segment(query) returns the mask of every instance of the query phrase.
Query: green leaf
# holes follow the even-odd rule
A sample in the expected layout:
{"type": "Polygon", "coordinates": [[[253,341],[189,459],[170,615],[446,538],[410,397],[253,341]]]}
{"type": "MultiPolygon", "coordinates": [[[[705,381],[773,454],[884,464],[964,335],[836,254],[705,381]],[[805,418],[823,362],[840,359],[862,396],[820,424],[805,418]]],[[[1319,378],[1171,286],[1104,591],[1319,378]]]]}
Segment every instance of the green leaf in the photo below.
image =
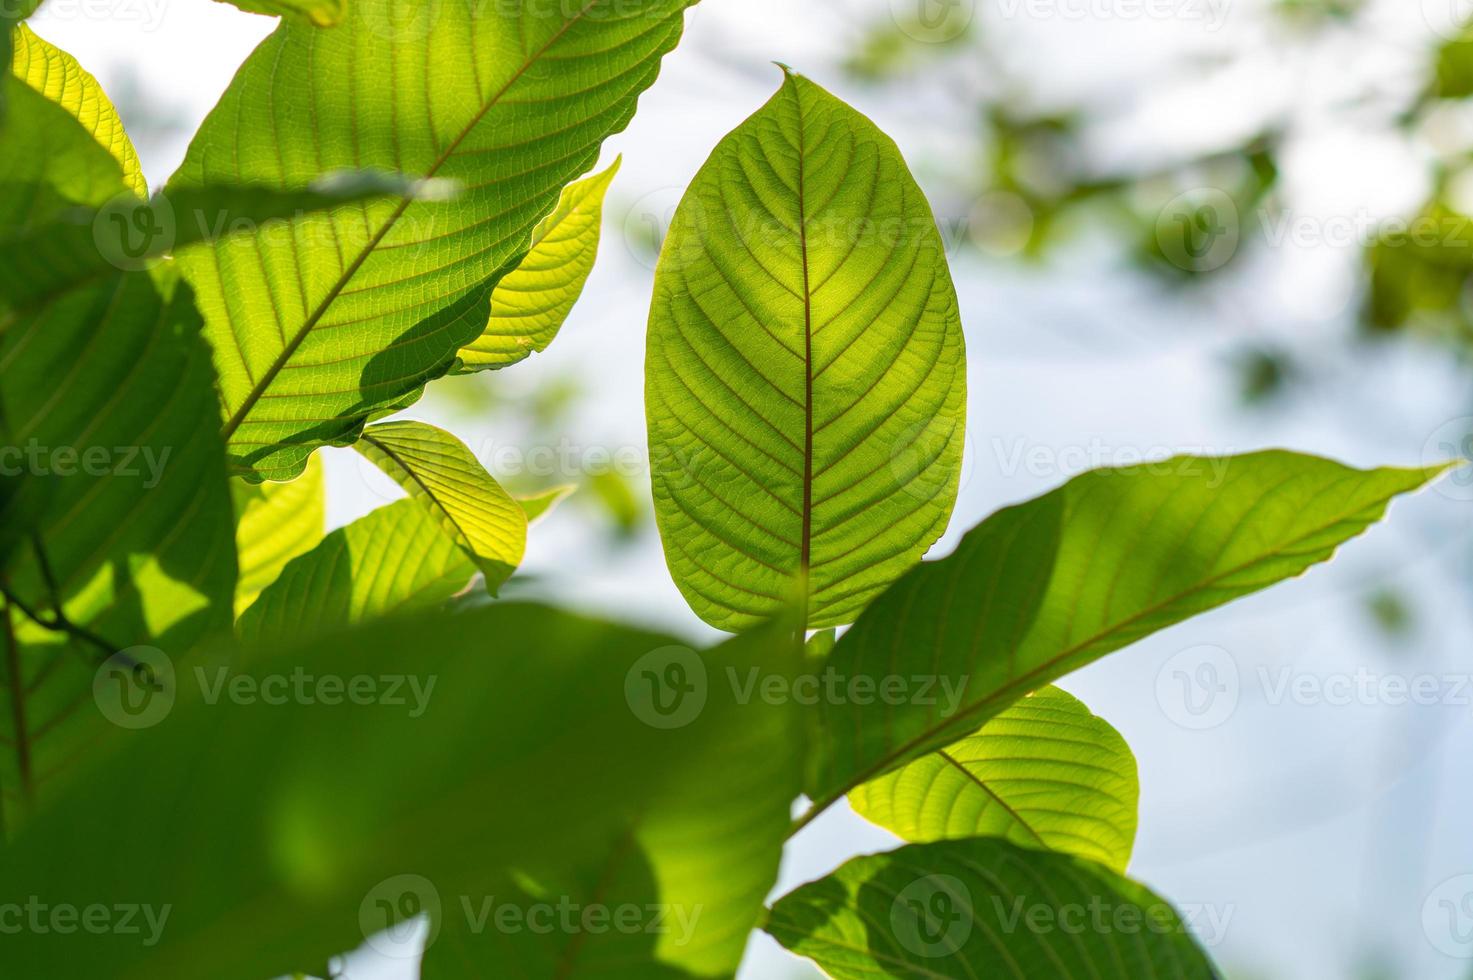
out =
{"type": "Polygon", "coordinates": [[[236,579],[233,516],[222,446],[208,420],[218,412],[209,357],[188,287],[160,269],[157,274],[121,274],[99,286],[69,294],[0,334],[0,461],[19,481],[17,497],[30,499],[26,546],[15,549],[0,572],[0,578],[14,598],[51,621],[58,598],[68,621],[87,632],[41,629],[11,606],[5,613],[17,643],[0,670],[0,797],[9,808],[44,784],[52,789],[108,729],[91,706],[95,671],[111,653],[143,643],[181,653],[207,632],[229,630],[236,579]]]}
{"type": "Polygon", "coordinates": [[[33,307],[67,290],[120,270],[139,271],[174,250],[248,231],[263,234],[287,234],[286,220],[308,213],[327,211],[363,201],[392,196],[410,198],[427,193],[425,185],[394,176],[374,173],[338,173],[293,191],[246,185],[180,188],[143,201],[127,192],[98,208],[70,207],[53,220],[0,237],[0,308],[21,309],[33,307]]]}
{"type": "Polygon", "coordinates": [[[26,24],[20,24],[13,30],[14,56],[12,69],[15,76],[77,119],[92,137],[117,161],[127,188],[137,197],[147,197],[147,185],[135,150],[114,107],[93,75],[86,71],[74,57],[40,38],[26,24]]]}
{"type": "Polygon", "coordinates": [[[518,502],[525,512],[529,526],[545,517],[562,501],[576,492],[578,486],[571,484],[554,487],[533,495],[518,498],[518,502]]]}
{"type": "Polygon", "coordinates": [[[597,256],[605,195],[622,161],[617,159],[607,170],[565,188],[556,209],[533,232],[531,249],[518,267],[501,279],[492,295],[490,321],[481,336],[460,351],[460,370],[500,369],[547,349],[582,293],[597,256]]]}
{"type": "MultiPolygon", "coordinates": [[[[7,4],[0,8],[0,77],[8,75],[11,71],[16,45],[16,26],[36,11],[43,0],[15,0],[15,4],[7,4]]],[[[9,90],[6,86],[0,84],[0,123],[4,123],[9,90]]]]}
{"type": "Polygon", "coordinates": [[[807,574],[810,628],[846,624],[928,549],[947,525],[957,489],[965,418],[965,363],[957,301],[933,215],[893,142],[864,117],[811,82],[789,73],[778,95],[720,144],[694,181],[677,211],[658,266],[648,337],[646,397],[657,518],[672,575],[695,612],[713,626],[736,631],[773,613],[807,574]]]}
{"type": "Polygon", "coordinates": [[[464,444],[448,432],[418,421],[380,423],[366,429],[355,448],[403,487],[413,499],[428,510],[446,536],[462,548],[484,574],[487,590],[494,596],[501,584],[514,573],[525,552],[528,516],[521,506],[496,482],[464,444]]]}
{"type": "Polygon", "coordinates": [[[253,603],[260,592],[277,579],[288,562],[316,547],[324,537],[326,513],[325,487],[321,461],[312,461],[299,479],[290,483],[252,485],[236,479],[231,486],[237,517],[236,538],[240,572],[236,590],[236,618],[253,603]]]}
{"type": "Polygon", "coordinates": [[[349,0],[221,0],[246,12],[286,18],[299,18],[316,27],[334,27],[343,21],[349,0]]]}
{"type": "MultiPolygon", "coordinates": [[[[425,906],[447,932],[469,898],[475,910],[512,871],[530,867],[538,880],[563,884],[583,868],[620,864],[609,897],[630,895],[637,868],[650,869],[660,902],[711,899],[688,950],[673,948],[673,937],[639,935],[660,962],[728,963],[761,912],[761,894],[772,886],[799,773],[791,761],[795,709],[754,699],[742,704],[716,671],[769,671],[780,652],[766,643],[731,645],[704,656],[713,680],[684,728],[656,728],[632,683],[674,639],[528,606],[501,604],[471,613],[387,619],[358,628],[176,670],[174,706],[155,727],[133,734],[114,756],[74,784],[0,856],[7,893],[84,908],[104,896],[170,913],[156,944],[114,929],[70,934],[33,930],[6,938],[6,971],[17,976],[105,976],[119,980],[196,980],[204,963],[212,980],[261,980],[320,963],[418,910],[403,903],[411,875],[438,899],[425,906]],[[98,831],[99,815],[121,815],[155,844],[118,848],[118,833],[98,831]],[[715,768],[729,772],[729,786],[705,778],[715,768]],[[686,852],[683,834],[702,846],[686,852]]],[[[627,945],[586,934],[572,940],[594,964],[627,945]]]]}
{"type": "Polygon", "coordinates": [[[351,445],[367,421],[412,404],[428,381],[445,374],[488,324],[491,289],[530,250],[533,230],[556,205],[561,189],[596,163],[604,139],[629,124],[639,95],[657,76],[661,57],[679,41],[687,0],[593,0],[577,5],[524,0],[487,4],[428,3],[413,0],[354,0],[341,26],[327,31],[287,20],[254,52],[200,130],[170,188],[226,183],[292,187],[335,169],[378,169],[449,181],[464,190],[453,207],[426,201],[370,203],[292,222],[289,233],[239,235],[182,261],[198,292],[217,359],[232,464],[252,480],[291,478],[318,445],[351,445]]]}
{"type": "Polygon", "coordinates": [[[253,644],[287,643],[297,636],[308,635],[392,614],[437,606],[466,589],[477,570],[470,558],[445,534],[429,511],[414,501],[402,500],[381,508],[327,535],[317,546],[289,561],[276,579],[240,617],[236,633],[253,644]]]}
{"type": "MultiPolygon", "coordinates": [[[[539,932],[486,930],[473,936],[466,918],[451,923],[427,953],[422,974],[426,980],[469,977],[594,977],[625,980],[685,977],[729,977],[735,972],[775,877],[788,822],[777,819],[802,785],[801,740],[796,713],[771,708],[751,712],[749,721],[706,757],[708,767],[653,797],[632,824],[625,845],[564,875],[528,876],[494,890],[507,903],[553,903],[566,896],[581,909],[593,907],[620,914],[638,914],[641,926],[656,926],[653,937],[640,928],[539,932]],[[655,924],[650,909],[658,909],[661,921],[655,924]],[[526,878],[535,878],[536,889],[528,889],[526,878]]],[[[726,670],[748,681],[747,673],[733,665],[753,663],[752,649],[787,649],[793,631],[771,628],[734,639],[706,656],[708,667],[689,649],[673,646],[634,670],[625,681],[644,685],[652,674],[665,677],[671,665],[680,665],[693,685],[726,685],[726,670]]],[[[728,686],[729,695],[740,697],[738,687],[728,686]]],[[[683,726],[671,730],[683,737],[683,726]]]]}
{"type": "Polygon", "coordinates": [[[823,704],[823,737],[810,794],[822,807],[851,789],[971,732],[1028,692],[1163,628],[1306,571],[1381,518],[1391,498],[1423,486],[1446,468],[1357,470],[1326,460],[1277,450],[1219,459],[1180,457],[1150,465],[1092,471],[1037,499],[999,511],[967,534],[952,556],[920,565],[882,596],[840,640],[828,664],[842,677],[923,674],[963,692],[954,705],[935,698],[891,705],[823,704]]]}
{"type": "Polygon", "coordinates": [[[827,975],[841,980],[872,980],[877,977],[914,978],[1090,978],[1094,980],[1139,980],[1144,977],[1215,978],[1215,970],[1176,912],[1153,892],[1096,864],[1070,856],[1024,849],[995,838],[908,845],[894,852],[854,859],[822,880],[805,885],[777,902],[765,927],[783,946],[818,963],[827,975]]]}
{"type": "Polygon", "coordinates": [[[15,77],[0,75],[0,87],[6,91],[6,115],[0,129],[7,152],[0,154],[0,228],[8,238],[51,223],[78,206],[99,207],[129,190],[118,162],[71,113],[15,77]]]}
{"type": "Polygon", "coordinates": [[[1045,848],[1090,859],[1123,874],[1135,839],[1139,790],[1135,758],[1119,733],[1071,695],[1055,687],[1046,687],[990,719],[977,732],[851,791],[849,801],[857,813],[911,842],[998,836],[1024,847],[1045,848]]]}

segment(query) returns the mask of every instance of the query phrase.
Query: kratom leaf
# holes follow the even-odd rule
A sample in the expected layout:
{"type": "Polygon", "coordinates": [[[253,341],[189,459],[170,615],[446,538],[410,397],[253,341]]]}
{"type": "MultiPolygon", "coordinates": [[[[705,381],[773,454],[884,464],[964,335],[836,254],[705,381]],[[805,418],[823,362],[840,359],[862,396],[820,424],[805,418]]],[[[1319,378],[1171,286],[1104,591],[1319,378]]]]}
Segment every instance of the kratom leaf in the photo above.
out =
{"type": "Polygon", "coordinates": [[[964,433],[965,363],[957,303],[935,218],[894,143],[862,115],[807,80],[789,73],[776,97],[723,141],[696,177],[675,215],[658,267],[648,336],[646,396],[656,512],[671,574],[697,615],[718,628],[740,630],[780,608],[807,569],[810,628],[845,624],[927,550],[946,526],[956,494],[964,433]]]}
{"type": "Polygon", "coordinates": [[[431,608],[464,591],[477,571],[475,564],[441,529],[431,513],[415,501],[401,499],[328,534],[316,547],[292,559],[239,620],[236,631],[243,640],[255,643],[289,643],[295,637],[333,629],[395,613],[431,608]]]}
{"type": "Polygon", "coordinates": [[[556,336],[582,292],[598,253],[604,197],[622,161],[617,160],[607,170],[566,187],[555,210],[534,230],[531,249],[518,267],[499,281],[492,296],[489,323],[481,336],[460,351],[460,371],[503,368],[545,350],[556,336]]]}
{"type": "Polygon", "coordinates": [[[787,948],[812,959],[836,980],[872,980],[876,978],[1015,978],[1019,980],[1139,980],[1150,977],[1215,979],[1215,970],[1179,915],[1167,903],[1142,886],[1089,861],[1059,854],[1023,849],[995,838],[908,845],[892,853],[856,858],[822,880],[805,885],[775,903],[765,929],[787,948]]]}
{"type": "Polygon", "coordinates": [[[288,18],[299,18],[317,27],[334,27],[343,20],[349,0],[220,0],[249,13],[288,18]]]}
{"type": "Polygon", "coordinates": [[[316,446],[354,443],[365,422],[411,404],[427,382],[451,370],[458,351],[486,329],[492,287],[529,251],[533,230],[557,203],[561,189],[596,163],[603,139],[628,125],[640,93],[656,78],[661,57],[677,44],[688,0],[591,0],[577,5],[525,0],[489,4],[425,3],[415,0],[353,0],[341,25],[329,31],[284,21],[249,59],[199,132],[170,187],[247,183],[290,188],[334,169],[375,169],[450,180],[464,191],[452,206],[423,201],[371,204],[293,222],[288,233],[235,236],[181,262],[198,291],[219,368],[233,466],[253,480],[294,477],[316,446]]]}
{"type": "MultiPolygon", "coordinates": [[[[586,867],[619,865],[610,896],[637,895],[637,869],[650,868],[661,901],[710,900],[687,955],[704,963],[727,963],[761,912],[761,895],[773,882],[798,773],[790,763],[793,705],[740,700],[716,671],[767,672],[783,650],[737,644],[706,655],[712,680],[684,728],[648,725],[645,705],[629,686],[674,639],[532,607],[504,603],[473,612],[384,619],[350,631],[303,638],[288,648],[250,650],[177,669],[173,710],[155,727],[134,734],[0,853],[0,875],[8,894],[34,896],[49,907],[87,907],[99,895],[126,895],[130,904],[170,912],[156,944],[112,929],[65,934],[39,929],[6,938],[6,971],[16,976],[104,976],[117,980],[197,980],[204,962],[212,980],[260,980],[321,962],[419,910],[400,899],[427,894],[439,900],[421,905],[439,922],[463,913],[462,895],[476,906],[514,869],[533,868],[540,879],[561,883],[586,867]],[[118,848],[116,834],[96,832],[99,814],[124,815],[169,847],[118,848]],[[684,835],[704,846],[686,853],[684,835]],[[717,769],[729,785],[704,778],[717,769]]],[[[585,937],[590,964],[628,949],[610,937],[585,937]]],[[[641,935],[661,963],[686,957],[670,938],[641,935]]]]}
{"type": "Polygon", "coordinates": [[[525,512],[529,526],[547,516],[560,502],[573,494],[577,489],[576,485],[569,484],[555,487],[533,495],[518,498],[518,502],[525,512]]]}
{"type": "Polygon", "coordinates": [[[525,552],[528,515],[490,475],[465,445],[449,433],[421,422],[401,421],[377,424],[366,429],[355,448],[403,487],[414,501],[428,510],[444,534],[469,556],[484,575],[487,589],[494,596],[501,584],[514,573],[525,552]]]}
{"type": "Polygon", "coordinates": [[[855,787],[971,732],[1027,693],[1162,628],[1304,572],[1381,518],[1391,498],[1418,489],[1447,468],[1357,470],[1323,459],[1278,450],[1217,459],[1178,457],[1157,464],[1087,472],[1042,497],[999,511],[967,534],[953,554],[914,569],[887,591],[839,641],[828,663],[841,677],[923,674],[938,685],[960,685],[964,693],[954,706],[934,697],[929,703],[822,704],[823,732],[810,794],[820,808],[855,787]]]}
{"type": "Polygon", "coordinates": [[[152,273],[132,273],[72,294],[11,324],[0,336],[0,440],[7,469],[20,469],[18,496],[31,499],[30,541],[12,552],[0,576],[15,598],[53,620],[53,593],[59,596],[67,619],[88,631],[95,641],[36,626],[12,608],[6,611],[18,644],[0,674],[0,795],[13,816],[18,799],[44,785],[50,790],[88,748],[112,729],[93,705],[94,675],[111,653],[143,643],[180,655],[209,630],[229,630],[236,579],[233,517],[222,446],[212,426],[199,424],[217,412],[209,354],[187,286],[163,268],[152,273]]]}
{"type": "MultiPolygon", "coordinates": [[[[608,980],[640,980],[730,976],[735,972],[775,877],[788,821],[778,818],[800,789],[802,773],[798,717],[781,709],[752,712],[748,725],[731,731],[726,742],[706,756],[707,769],[649,799],[642,816],[636,818],[622,847],[560,875],[541,876],[519,869],[521,880],[492,889],[502,904],[546,903],[566,897],[582,908],[595,907],[637,917],[643,928],[501,933],[493,928],[474,935],[467,916],[451,920],[427,953],[422,973],[425,980],[484,977],[596,977],[608,980]]],[[[680,682],[691,686],[690,698],[704,697],[705,685],[728,687],[727,698],[737,692],[721,675],[734,664],[753,664],[752,647],[782,650],[791,645],[791,632],[769,629],[735,639],[706,655],[707,670],[695,652],[675,646],[630,671],[625,684],[656,684],[669,697],[672,665],[683,669],[680,682]]],[[[684,738],[683,725],[670,732],[684,738]]],[[[735,675],[751,680],[740,668],[735,675]]]]}
{"type": "Polygon", "coordinates": [[[12,75],[0,75],[0,89],[5,89],[7,111],[0,129],[6,152],[0,154],[0,227],[6,237],[17,237],[35,228],[44,227],[78,206],[98,207],[129,192],[118,161],[87,132],[74,116],[12,75]]]}
{"type": "Polygon", "coordinates": [[[977,732],[850,792],[850,803],[859,814],[910,842],[997,836],[1026,847],[1045,848],[1092,860],[1123,874],[1135,839],[1139,790],[1135,759],[1121,735],[1079,701],[1056,687],[1046,687],[990,719],[977,732]]]}
{"type": "Polygon", "coordinates": [[[319,460],[310,461],[302,476],[292,483],[252,485],[239,480],[232,481],[231,487],[237,518],[236,537],[239,566],[235,610],[237,618],[253,603],[260,592],[276,580],[289,561],[315,548],[324,537],[326,513],[325,488],[322,466],[319,460]]]}
{"type": "Polygon", "coordinates": [[[92,137],[117,160],[126,186],[136,197],[147,197],[148,189],[136,152],[112,104],[93,75],[82,68],[75,58],[38,37],[26,24],[19,24],[13,31],[14,54],[13,72],[16,77],[76,118],[92,137]]]}
{"type": "Polygon", "coordinates": [[[171,251],[245,231],[287,234],[286,220],[387,196],[411,198],[426,192],[424,184],[388,175],[372,173],[338,173],[296,191],[247,186],[186,187],[144,200],[127,193],[98,208],[79,207],[67,209],[53,220],[13,234],[0,234],[0,311],[31,308],[68,290],[119,270],[139,271],[171,251]]]}

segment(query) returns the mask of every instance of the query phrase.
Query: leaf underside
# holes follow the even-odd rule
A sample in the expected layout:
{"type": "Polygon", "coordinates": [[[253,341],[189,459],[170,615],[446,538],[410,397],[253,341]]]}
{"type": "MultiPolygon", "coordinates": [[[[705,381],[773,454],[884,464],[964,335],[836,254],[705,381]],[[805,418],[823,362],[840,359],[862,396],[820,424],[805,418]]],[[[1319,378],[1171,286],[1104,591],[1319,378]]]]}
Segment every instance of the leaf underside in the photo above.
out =
{"type": "Polygon", "coordinates": [[[740,630],[778,612],[807,578],[809,628],[845,624],[927,550],[948,522],[957,488],[965,419],[965,355],[957,304],[935,219],[895,145],[867,119],[814,84],[790,73],[775,98],[721,143],[694,180],[677,212],[658,267],[648,336],[646,397],[656,510],[670,572],[697,614],[717,628],[740,630]]]}
{"type": "Polygon", "coordinates": [[[1025,847],[1045,848],[1093,860],[1123,874],[1129,861],[1136,833],[1139,789],[1135,759],[1123,737],[1078,700],[1058,688],[1047,687],[1013,704],[974,733],[853,790],[848,797],[856,812],[910,842],[995,836],[1025,847]]]}
{"type": "Polygon", "coordinates": [[[448,180],[460,190],[453,205],[423,200],[369,203],[295,221],[285,230],[240,235],[180,258],[198,293],[216,355],[232,466],[252,480],[291,478],[317,445],[351,445],[366,422],[414,402],[426,382],[451,370],[458,351],[486,329],[491,288],[527,253],[535,226],[553,209],[564,186],[594,165],[604,139],[628,125],[638,95],[657,77],[661,57],[677,44],[687,0],[592,0],[580,6],[525,0],[497,4],[419,3],[412,0],[355,0],[340,26],[326,30],[286,21],[251,55],[196,137],[170,187],[232,182],[287,187],[337,169],[374,169],[448,180]]]}

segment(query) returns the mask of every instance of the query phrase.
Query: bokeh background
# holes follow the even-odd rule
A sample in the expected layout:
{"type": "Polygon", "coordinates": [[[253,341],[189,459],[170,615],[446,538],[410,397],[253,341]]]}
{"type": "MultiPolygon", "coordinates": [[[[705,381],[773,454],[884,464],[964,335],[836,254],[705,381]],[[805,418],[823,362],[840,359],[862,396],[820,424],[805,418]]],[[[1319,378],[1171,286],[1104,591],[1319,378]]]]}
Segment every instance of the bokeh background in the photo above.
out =
{"type": "MultiPolygon", "coordinates": [[[[1473,449],[1473,65],[1472,0],[703,0],[631,128],[608,145],[625,163],[610,195],[600,259],[580,304],[550,350],[500,375],[442,381],[408,414],[453,429],[507,485],[520,490],[573,482],[579,491],[535,531],[517,592],[706,637],[666,574],[649,502],[642,405],[644,328],[657,249],[683,189],[713,145],[776,90],[781,60],[849,100],[895,137],[934,204],[958,280],[970,357],[969,444],[956,516],[936,555],[997,506],[1037,494],[1081,470],[1186,452],[1218,454],[1281,445],[1363,464],[1435,462],[1473,449]]],[[[1473,483],[1466,475],[1394,506],[1390,520],[1308,577],[1164,632],[1063,682],[1124,734],[1140,760],[1141,830],[1131,872],[1185,910],[1229,978],[1467,978],[1473,970],[1473,483]],[[1407,703],[1405,688],[1436,689],[1432,703],[1407,703]]],[[[192,132],[272,22],[207,0],[53,0],[31,24],[94,71],[119,107],[154,188],[173,172],[192,132]]],[[[890,848],[889,836],[839,807],[806,830],[790,849],[779,890],[822,875],[853,854],[890,848]]],[[[352,451],[327,451],[330,524],[341,525],[399,493],[352,451]]],[[[810,978],[810,969],[758,937],[743,978],[810,978]]],[[[414,965],[358,954],[337,966],[353,979],[414,977],[414,965]]]]}

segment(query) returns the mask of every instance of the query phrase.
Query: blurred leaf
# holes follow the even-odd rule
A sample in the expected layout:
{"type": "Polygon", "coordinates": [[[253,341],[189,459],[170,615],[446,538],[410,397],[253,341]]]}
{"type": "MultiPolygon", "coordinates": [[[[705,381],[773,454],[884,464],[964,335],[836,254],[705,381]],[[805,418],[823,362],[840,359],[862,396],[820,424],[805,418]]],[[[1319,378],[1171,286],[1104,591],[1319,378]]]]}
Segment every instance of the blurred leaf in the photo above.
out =
{"type": "Polygon", "coordinates": [[[1181,919],[1166,902],[1142,886],[1089,861],[1049,852],[1026,850],[995,838],[908,845],[894,852],[853,859],[822,880],[803,886],[776,903],[764,928],[789,950],[815,960],[830,977],[845,980],[977,977],[1060,978],[1089,977],[1098,980],[1132,980],[1162,976],[1213,980],[1218,974],[1181,919]]]}
{"type": "MultiPolygon", "coordinates": [[[[774,879],[798,773],[791,733],[792,706],[740,701],[728,684],[712,682],[684,728],[655,727],[632,682],[674,639],[532,607],[504,604],[461,614],[395,618],[179,669],[175,704],[161,723],[131,736],[0,853],[0,875],[8,894],[32,896],[49,907],[88,908],[104,895],[169,916],[155,943],[117,930],[29,930],[6,938],[6,972],[16,976],[104,976],[118,980],[198,980],[204,962],[211,980],[259,980],[319,963],[425,908],[446,927],[462,912],[461,896],[483,896],[510,872],[531,867],[541,879],[562,882],[583,868],[618,865],[614,897],[648,867],[662,901],[710,903],[687,950],[657,937],[654,959],[700,963],[710,976],[740,950],[774,879]],[[118,847],[118,834],[97,832],[99,814],[147,831],[148,846],[118,847]],[[434,899],[412,908],[403,900],[417,895],[434,899]],[[703,778],[719,768],[730,782],[703,778]],[[703,844],[685,853],[686,836],[703,844]]],[[[689,657],[713,671],[773,671],[778,651],[752,641],[689,657]]],[[[591,959],[620,951],[610,940],[586,951],[591,959]]]]}
{"type": "Polygon", "coordinates": [[[796,589],[807,594],[809,628],[846,624],[927,550],[944,529],[956,498],[965,423],[965,352],[956,296],[933,215],[897,147],[870,120],[811,82],[788,71],[777,95],[722,141],[693,181],[676,214],[657,273],[647,344],[646,401],[656,516],[672,576],[697,615],[718,629],[739,630],[775,613],[796,589]]]}
{"type": "MultiPolygon", "coordinates": [[[[801,786],[801,742],[795,712],[773,706],[741,710],[743,723],[702,754],[702,766],[647,799],[627,838],[602,860],[582,864],[559,876],[519,867],[519,880],[492,889],[501,906],[571,903],[581,909],[600,909],[612,922],[633,912],[641,928],[577,928],[546,931],[489,929],[475,935],[467,916],[452,918],[425,958],[423,980],[495,977],[596,977],[605,980],[672,980],[677,977],[729,977],[736,971],[775,877],[788,823],[784,814],[801,786]]],[[[733,640],[706,655],[711,668],[746,666],[754,677],[765,660],[756,651],[787,648],[792,633],[772,629],[733,640]]],[[[696,654],[675,647],[667,663],[685,666],[697,685],[706,674],[696,654]]],[[[631,681],[643,684],[653,673],[636,666],[631,681]]],[[[749,681],[748,673],[738,668],[734,675],[749,681]]]]}
{"type": "Polygon", "coordinates": [[[562,501],[577,491],[577,485],[565,484],[531,495],[519,497],[518,502],[525,512],[529,526],[546,516],[562,501]]]}
{"type": "Polygon", "coordinates": [[[531,248],[518,267],[500,280],[492,294],[490,320],[482,335],[459,352],[461,370],[499,369],[522,361],[533,353],[543,351],[552,342],[583,291],[598,252],[604,197],[622,161],[617,159],[607,170],[566,187],[556,209],[533,231],[531,248]]]}
{"type": "Polygon", "coordinates": [[[1129,861],[1136,833],[1139,789],[1135,759],[1121,735],[1071,695],[1055,687],[1045,687],[990,719],[975,733],[855,789],[848,796],[857,813],[909,842],[998,836],[1024,847],[1044,848],[1085,858],[1123,874],[1129,861]]]}
{"type": "Polygon", "coordinates": [[[421,422],[401,421],[376,424],[365,429],[355,448],[404,488],[413,500],[427,509],[443,532],[471,558],[485,577],[486,588],[494,596],[502,583],[513,574],[525,554],[528,514],[492,477],[464,444],[448,432],[421,422]]]}
{"type": "MultiPolygon", "coordinates": [[[[67,621],[85,631],[42,629],[7,607],[17,643],[0,673],[0,806],[13,818],[23,797],[44,785],[51,792],[76,772],[78,762],[111,729],[91,706],[97,669],[113,654],[141,643],[180,652],[209,632],[230,629],[236,580],[234,522],[222,446],[211,423],[218,417],[211,366],[190,291],[165,269],[156,274],[128,273],[66,296],[35,314],[17,318],[0,336],[0,438],[9,466],[23,470],[11,506],[30,507],[29,536],[36,547],[15,549],[0,573],[0,580],[21,602],[54,621],[58,601],[67,621]]],[[[13,99],[12,121],[24,115],[23,99],[13,99]]]]}

